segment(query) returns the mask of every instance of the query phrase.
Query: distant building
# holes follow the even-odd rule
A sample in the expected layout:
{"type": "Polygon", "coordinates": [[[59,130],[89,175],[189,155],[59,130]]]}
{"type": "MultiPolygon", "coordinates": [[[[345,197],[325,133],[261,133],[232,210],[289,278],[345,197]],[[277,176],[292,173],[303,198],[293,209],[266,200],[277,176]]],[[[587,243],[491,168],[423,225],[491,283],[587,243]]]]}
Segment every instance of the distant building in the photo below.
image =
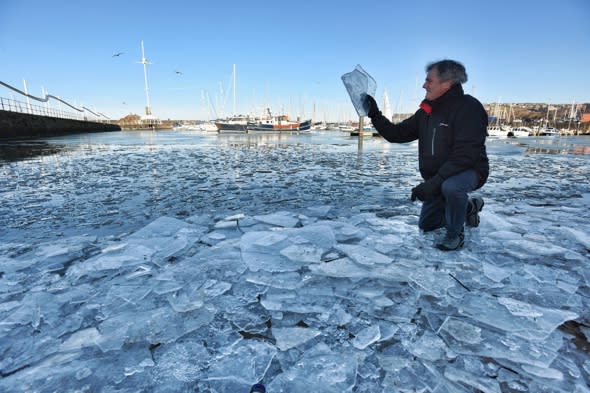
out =
{"type": "Polygon", "coordinates": [[[590,122],[590,113],[585,113],[583,114],[582,114],[581,118],[581,122],[584,123],[590,122]]]}

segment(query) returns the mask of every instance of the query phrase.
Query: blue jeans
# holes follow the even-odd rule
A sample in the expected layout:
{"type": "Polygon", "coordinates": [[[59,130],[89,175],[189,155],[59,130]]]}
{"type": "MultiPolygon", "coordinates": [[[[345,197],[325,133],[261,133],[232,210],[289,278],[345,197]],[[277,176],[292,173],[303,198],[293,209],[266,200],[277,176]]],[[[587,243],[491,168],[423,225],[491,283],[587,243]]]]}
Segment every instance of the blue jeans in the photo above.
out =
{"type": "Polygon", "coordinates": [[[467,193],[475,190],[479,182],[479,178],[476,170],[467,170],[456,175],[450,177],[443,182],[441,188],[441,194],[434,199],[423,203],[419,220],[419,228],[425,231],[431,231],[445,226],[448,235],[455,236],[463,232],[464,225],[468,209],[468,197],[467,193]]]}

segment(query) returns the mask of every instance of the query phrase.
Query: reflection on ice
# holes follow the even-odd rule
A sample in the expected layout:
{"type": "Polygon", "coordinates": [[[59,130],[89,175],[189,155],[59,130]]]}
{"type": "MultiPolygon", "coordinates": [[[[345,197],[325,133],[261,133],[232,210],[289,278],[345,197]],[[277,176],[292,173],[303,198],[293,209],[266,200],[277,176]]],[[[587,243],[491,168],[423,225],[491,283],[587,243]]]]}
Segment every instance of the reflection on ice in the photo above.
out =
{"type": "MultiPolygon", "coordinates": [[[[5,216],[8,230],[0,249],[0,391],[152,391],[247,392],[252,384],[262,381],[270,392],[310,391],[335,392],[418,391],[427,392],[589,392],[590,362],[588,355],[590,284],[588,183],[580,183],[586,156],[575,156],[555,187],[535,161],[512,150],[491,154],[497,170],[484,191],[486,200],[480,227],[467,231],[464,250],[445,254],[432,246],[440,233],[421,234],[416,227],[418,207],[377,183],[396,183],[399,192],[406,192],[411,184],[376,170],[369,185],[365,176],[338,171],[351,162],[326,154],[320,163],[298,147],[287,144],[272,154],[276,159],[299,153],[316,171],[293,167],[287,159],[273,169],[280,185],[269,188],[267,172],[255,165],[256,156],[242,170],[261,179],[229,184],[230,204],[223,207],[204,204],[195,212],[187,206],[200,203],[184,185],[192,177],[212,191],[225,182],[183,171],[176,161],[162,163],[186,178],[168,196],[166,187],[151,190],[147,201],[139,191],[110,184],[124,218],[107,223],[100,206],[87,216],[77,204],[69,210],[73,218],[54,219],[51,225],[19,220],[26,215],[21,200],[7,200],[15,210],[5,216]],[[548,187],[523,195],[521,191],[536,184],[530,168],[538,171],[548,187]],[[68,228],[78,214],[86,217],[95,230],[81,222],[75,231],[68,228]],[[263,187],[271,194],[265,205],[247,203],[266,194],[257,192],[263,187]],[[295,189],[283,182],[284,170],[301,182],[295,189]],[[149,217],[146,223],[131,229],[126,218],[149,217]],[[18,241],[19,224],[31,232],[30,240],[18,241]],[[156,214],[152,202],[170,214],[156,214]],[[514,157],[521,159],[522,169],[511,164],[514,157]],[[276,200],[292,200],[292,204],[272,204],[276,200]],[[61,231],[59,236],[51,236],[54,227],[61,231]],[[317,178],[308,183],[309,173],[317,178]]],[[[403,148],[390,154],[368,149],[367,161],[396,162],[396,172],[413,172],[403,148]]],[[[42,197],[51,203],[31,208],[58,217],[61,198],[42,197]]],[[[110,176],[120,173],[101,152],[98,156],[110,176]]],[[[35,195],[25,187],[11,191],[31,202],[35,195]]],[[[180,152],[191,162],[201,152],[188,149],[180,152]]],[[[63,162],[64,167],[77,167],[75,162],[63,162]]],[[[208,202],[221,205],[221,199],[210,198],[208,202]]],[[[251,159],[243,151],[242,163],[251,159]]]]}

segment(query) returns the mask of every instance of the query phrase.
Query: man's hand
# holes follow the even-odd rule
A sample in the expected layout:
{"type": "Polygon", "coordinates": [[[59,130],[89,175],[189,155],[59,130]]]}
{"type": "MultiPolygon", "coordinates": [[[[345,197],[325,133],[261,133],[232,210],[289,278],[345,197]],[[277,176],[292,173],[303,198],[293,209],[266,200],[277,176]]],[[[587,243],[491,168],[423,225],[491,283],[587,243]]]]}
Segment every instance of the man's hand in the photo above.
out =
{"type": "Polygon", "coordinates": [[[374,98],[370,95],[366,95],[364,101],[364,106],[367,111],[368,117],[372,118],[378,115],[379,111],[378,106],[374,98]]]}
{"type": "Polygon", "coordinates": [[[417,199],[424,202],[433,200],[440,192],[441,186],[444,179],[438,174],[430,179],[420,184],[412,189],[411,200],[414,201],[417,199]]]}

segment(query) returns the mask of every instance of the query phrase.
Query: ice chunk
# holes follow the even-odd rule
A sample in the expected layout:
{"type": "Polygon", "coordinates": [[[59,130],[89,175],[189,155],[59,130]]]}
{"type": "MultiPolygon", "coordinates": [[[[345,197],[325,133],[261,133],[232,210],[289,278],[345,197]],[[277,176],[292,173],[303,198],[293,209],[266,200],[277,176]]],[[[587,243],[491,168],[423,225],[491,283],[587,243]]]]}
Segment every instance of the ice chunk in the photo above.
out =
{"type": "Polygon", "coordinates": [[[441,330],[445,330],[447,332],[458,342],[462,342],[468,344],[477,344],[482,341],[481,328],[465,322],[455,318],[448,317],[445,321],[441,327],[441,330]]]}
{"type": "Polygon", "coordinates": [[[299,273],[295,272],[275,273],[273,274],[263,271],[259,271],[255,273],[250,273],[246,275],[246,280],[249,282],[260,285],[282,289],[296,289],[302,285],[301,280],[301,276],[299,273]]]}
{"type": "Polygon", "coordinates": [[[485,276],[489,278],[495,282],[500,282],[511,275],[511,271],[497,266],[490,263],[483,262],[482,265],[485,276]]]}
{"type": "Polygon", "coordinates": [[[501,393],[500,387],[498,383],[495,379],[477,376],[465,371],[456,368],[448,365],[445,369],[444,376],[448,379],[454,382],[459,382],[473,387],[474,388],[479,390],[484,393],[501,393]]]}
{"type": "Polygon", "coordinates": [[[420,358],[430,361],[440,360],[445,358],[447,347],[443,340],[433,333],[427,330],[424,334],[415,341],[410,343],[404,343],[410,353],[420,358]]]}
{"type": "Polygon", "coordinates": [[[459,312],[483,323],[519,336],[529,340],[544,340],[560,325],[566,321],[576,319],[579,315],[573,312],[555,309],[551,309],[538,306],[506,297],[494,298],[487,296],[471,294],[467,294],[460,305],[459,312]],[[486,313],[481,311],[486,309],[486,313]]]}
{"type": "Polygon", "coordinates": [[[96,328],[92,327],[78,331],[71,335],[68,339],[64,341],[60,347],[60,351],[63,352],[78,350],[84,347],[92,346],[100,342],[101,336],[96,328]]]}
{"type": "Polygon", "coordinates": [[[274,378],[267,387],[269,392],[304,392],[309,391],[315,387],[321,387],[321,393],[336,393],[351,392],[355,384],[358,363],[356,357],[351,354],[347,355],[340,353],[333,352],[324,344],[318,344],[317,346],[307,351],[289,368],[274,378]]]}
{"type": "Polygon", "coordinates": [[[540,255],[548,256],[555,255],[564,255],[570,251],[565,248],[552,244],[546,241],[541,243],[524,239],[519,240],[511,240],[503,243],[506,250],[511,253],[523,257],[530,258],[537,257],[540,255]]]}
{"type": "Polygon", "coordinates": [[[563,380],[564,376],[562,372],[558,370],[551,368],[547,368],[530,365],[523,365],[522,368],[525,371],[533,375],[533,376],[548,379],[559,380],[559,381],[563,380]]]}
{"type": "Polygon", "coordinates": [[[71,267],[68,271],[68,276],[79,277],[107,270],[117,270],[125,266],[139,265],[148,261],[161,265],[171,256],[190,246],[197,241],[202,229],[177,219],[166,217],[160,217],[145,227],[127,237],[125,242],[120,243],[115,247],[106,248],[103,253],[71,267]]]}
{"type": "Polygon", "coordinates": [[[182,382],[193,382],[204,378],[203,372],[209,364],[211,356],[207,349],[201,342],[191,341],[179,342],[157,348],[154,352],[154,358],[155,362],[154,369],[154,374],[157,380],[167,380],[173,378],[182,382]]]}
{"type": "Polygon", "coordinates": [[[364,349],[373,343],[379,341],[381,337],[380,326],[376,324],[367,327],[361,330],[360,332],[356,333],[355,337],[352,342],[352,345],[356,348],[361,350],[364,349]]]}
{"type": "Polygon", "coordinates": [[[240,246],[242,254],[242,260],[253,273],[262,270],[270,272],[282,272],[295,271],[299,269],[300,265],[288,259],[280,254],[280,250],[289,246],[289,242],[285,234],[273,232],[261,232],[256,231],[245,233],[240,240],[240,246]]]}
{"type": "Polygon", "coordinates": [[[351,259],[357,263],[368,266],[378,264],[388,264],[392,262],[392,258],[366,247],[358,245],[338,244],[335,248],[343,252],[351,259]]]}
{"type": "Polygon", "coordinates": [[[358,116],[367,116],[367,109],[365,106],[364,99],[366,95],[375,96],[376,86],[375,80],[359,65],[357,65],[354,70],[341,76],[341,78],[353,104],[358,116]]]}
{"type": "Polygon", "coordinates": [[[255,340],[243,340],[218,357],[212,359],[206,378],[208,380],[232,380],[245,383],[251,385],[261,380],[265,374],[277,352],[275,346],[268,343],[255,340]]]}
{"type": "Polygon", "coordinates": [[[288,228],[292,228],[296,226],[299,222],[299,218],[295,216],[292,212],[281,211],[280,212],[270,213],[271,214],[253,216],[253,218],[261,222],[269,224],[274,226],[288,228]]]}
{"type": "Polygon", "coordinates": [[[587,250],[590,250],[590,233],[581,231],[573,228],[567,227],[563,227],[562,230],[567,233],[568,233],[579,243],[587,250]]]}
{"type": "Polygon", "coordinates": [[[254,231],[245,233],[240,240],[240,246],[243,261],[253,273],[262,270],[270,272],[285,272],[298,270],[304,263],[318,262],[324,251],[335,243],[334,235],[329,225],[313,224],[302,228],[288,229],[276,231],[254,231]]]}
{"type": "Polygon", "coordinates": [[[272,333],[276,340],[276,345],[282,352],[298,346],[312,339],[320,334],[319,330],[311,328],[295,327],[286,327],[284,328],[272,328],[272,333]]]}
{"type": "Polygon", "coordinates": [[[318,265],[310,265],[309,268],[313,273],[333,277],[341,277],[358,278],[369,277],[373,274],[368,270],[351,261],[349,258],[342,258],[328,262],[322,263],[318,265]]]}
{"type": "Polygon", "coordinates": [[[416,268],[410,275],[411,281],[417,284],[423,291],[436,297],[444,297],[448,289],[454,287],[456,284],[450,276],[444,272],[433,268],[416,268]]]}
{"type": "Polygon", "coordinates": [[[306,208],[306,213],[308,216],[322,218],[326,216],[332,209],[332,205],[323,205],[321,206],[311,206],[306,208]]]}
{"type": "Polygon", "coordinates": [[[457,353],[468,355],[482,356],[500,359],[507,359],[515,362],[543,367],[548,367],[556,358],[563,342],[561,336],[558,332],[554,332],[545,341],[532,341],[510,334],[503,334],[491,329],[486,329],[461,319],[448,317],[439,329],[439,334],[451,349],[457,353]]]}
{"type": "Polygon", "coordinates": [[[280,254],[295,262],[306,263],[319,263],[324,249],[319,248],[312,244],[294,244],[287,247],[280,251],[280,254]]]}

